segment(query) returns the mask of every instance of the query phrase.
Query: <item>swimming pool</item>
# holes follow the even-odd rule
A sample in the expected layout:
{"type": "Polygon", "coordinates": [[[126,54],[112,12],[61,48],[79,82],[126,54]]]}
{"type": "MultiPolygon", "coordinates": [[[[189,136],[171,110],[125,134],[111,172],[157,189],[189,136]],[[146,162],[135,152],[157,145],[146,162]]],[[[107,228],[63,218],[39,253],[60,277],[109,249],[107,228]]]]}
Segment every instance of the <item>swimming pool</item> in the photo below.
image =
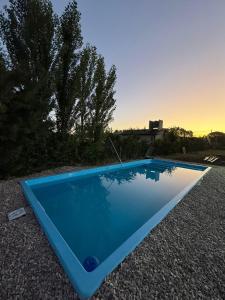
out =
{"type": "Polygon", "coordinates": [[[83,298],[88,298],[94,293],[104,279],[143,239],[170,211],[210,168],[202,166],[153,159],[130,162],[122,165],[113,165],[27,180],[21,182],[24,193],[66,272],[79,295],[83,298]]]}

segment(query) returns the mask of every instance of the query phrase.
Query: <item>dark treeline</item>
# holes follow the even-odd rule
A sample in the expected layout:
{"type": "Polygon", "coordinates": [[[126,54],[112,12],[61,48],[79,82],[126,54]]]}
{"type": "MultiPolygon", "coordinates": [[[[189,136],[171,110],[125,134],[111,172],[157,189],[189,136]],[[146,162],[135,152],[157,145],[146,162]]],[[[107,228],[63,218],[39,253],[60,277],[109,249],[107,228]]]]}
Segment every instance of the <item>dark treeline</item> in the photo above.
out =
{"type": "Polygon", "coordinates": [[[204,151],[205,150],[212,149],[225,150],[225,133],[221,132],[212,132],[206,136],[200,137],[194,137],[192,131],[186,130],[182,128],[178,127],[172,127],[174,128],[169,128],[163,140],[156,140],[154,144],[154,150],[153,155],[168,155],[176,153],[182,153],[184,148],[186,152],[204,151]]]}
{"type": "Polygon", "coordinates": [[[9,5],[2,10],[0,16],[0,170],[1,177],[12,175],[24,174],[53,165],[53,166],[80,161],[95,161],[103,157],[108,125],[112,119],[115,108],[115,92],[116,70],[114,65],[107,72],[103,56],[99,55],[95,47],[88,44],[83,46],[80,22],[80,14],[78,10],[76,1],[71,1],[66,7],[61,16],[57,16],[53,10],[51,0],[10,0],[9,5]]]}
{"type": "Polygon", "coordinates": [[[156,140],[154,144],[154,150],[153,154],[158,155],[169,155],[175,153],[181,153],[184,151],[189,152],[206,150],[210,148],[209,141],[208,143],[207,137],[193,137],[193,132],[179,127],[173,127],[168,129],[165,135],[163,140],[156,140]]]}

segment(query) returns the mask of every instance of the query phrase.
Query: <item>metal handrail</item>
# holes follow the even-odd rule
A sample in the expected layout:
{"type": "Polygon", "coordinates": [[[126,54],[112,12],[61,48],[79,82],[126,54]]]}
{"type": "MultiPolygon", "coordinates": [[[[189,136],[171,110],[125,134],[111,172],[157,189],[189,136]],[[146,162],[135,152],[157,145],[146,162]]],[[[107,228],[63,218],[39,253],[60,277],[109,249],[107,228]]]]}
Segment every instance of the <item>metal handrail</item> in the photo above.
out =
{"type": "Polygon", "coordinates": [[[113,142],[112,141],[110,137],[109,139],[110,141],[114,150],[115,151],[118,158],[120,162],[121,166],[123,166],[122,161],[117,151],[113,142]]]}

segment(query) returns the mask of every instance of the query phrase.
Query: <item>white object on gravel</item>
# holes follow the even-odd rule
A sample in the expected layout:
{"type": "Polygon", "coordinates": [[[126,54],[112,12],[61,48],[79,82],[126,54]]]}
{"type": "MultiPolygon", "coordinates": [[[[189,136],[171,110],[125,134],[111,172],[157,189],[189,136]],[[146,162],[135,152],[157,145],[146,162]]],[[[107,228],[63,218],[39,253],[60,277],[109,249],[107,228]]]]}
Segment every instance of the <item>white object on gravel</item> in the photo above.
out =
{"type": "Polygon", "coordinates": [[[22,208],[24,207],[20,208],[9,213],[8,212],[8,217],[9,221],[14,220],[23,216],[26,215],[26,212],[24,208],[22,208]]]}

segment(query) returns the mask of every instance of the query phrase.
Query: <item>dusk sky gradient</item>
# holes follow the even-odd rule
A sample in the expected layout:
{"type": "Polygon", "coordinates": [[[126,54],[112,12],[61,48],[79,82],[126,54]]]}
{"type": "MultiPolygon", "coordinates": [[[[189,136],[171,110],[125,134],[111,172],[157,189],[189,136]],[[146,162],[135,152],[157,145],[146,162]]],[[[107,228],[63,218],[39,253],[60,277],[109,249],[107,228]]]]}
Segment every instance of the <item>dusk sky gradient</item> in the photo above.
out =
{"type": "MultiPolygon", "coordinates": [[[[133,0],[78,0],[78,7],[82,15],[81,22],[84,41],[95,45],[100,53],[104,56],[108,67],[115,63],[118,76],[116,87],[117,108],[114,115],[114,121],[111,125],[113,129],[132,128],[148,126],[148,119],[164,119],[164,127],[179,126],[192,130],[197,134],[205,134],[212,130],[225,131],[225,0],[143,0],[139,1],[133,0]]],[[[54,7],[57,13],[61,13],[68,0],[53,0],[54,7]]],[[[0,0],[0,4],[5,4],[9,1],[0,0]]]]}

